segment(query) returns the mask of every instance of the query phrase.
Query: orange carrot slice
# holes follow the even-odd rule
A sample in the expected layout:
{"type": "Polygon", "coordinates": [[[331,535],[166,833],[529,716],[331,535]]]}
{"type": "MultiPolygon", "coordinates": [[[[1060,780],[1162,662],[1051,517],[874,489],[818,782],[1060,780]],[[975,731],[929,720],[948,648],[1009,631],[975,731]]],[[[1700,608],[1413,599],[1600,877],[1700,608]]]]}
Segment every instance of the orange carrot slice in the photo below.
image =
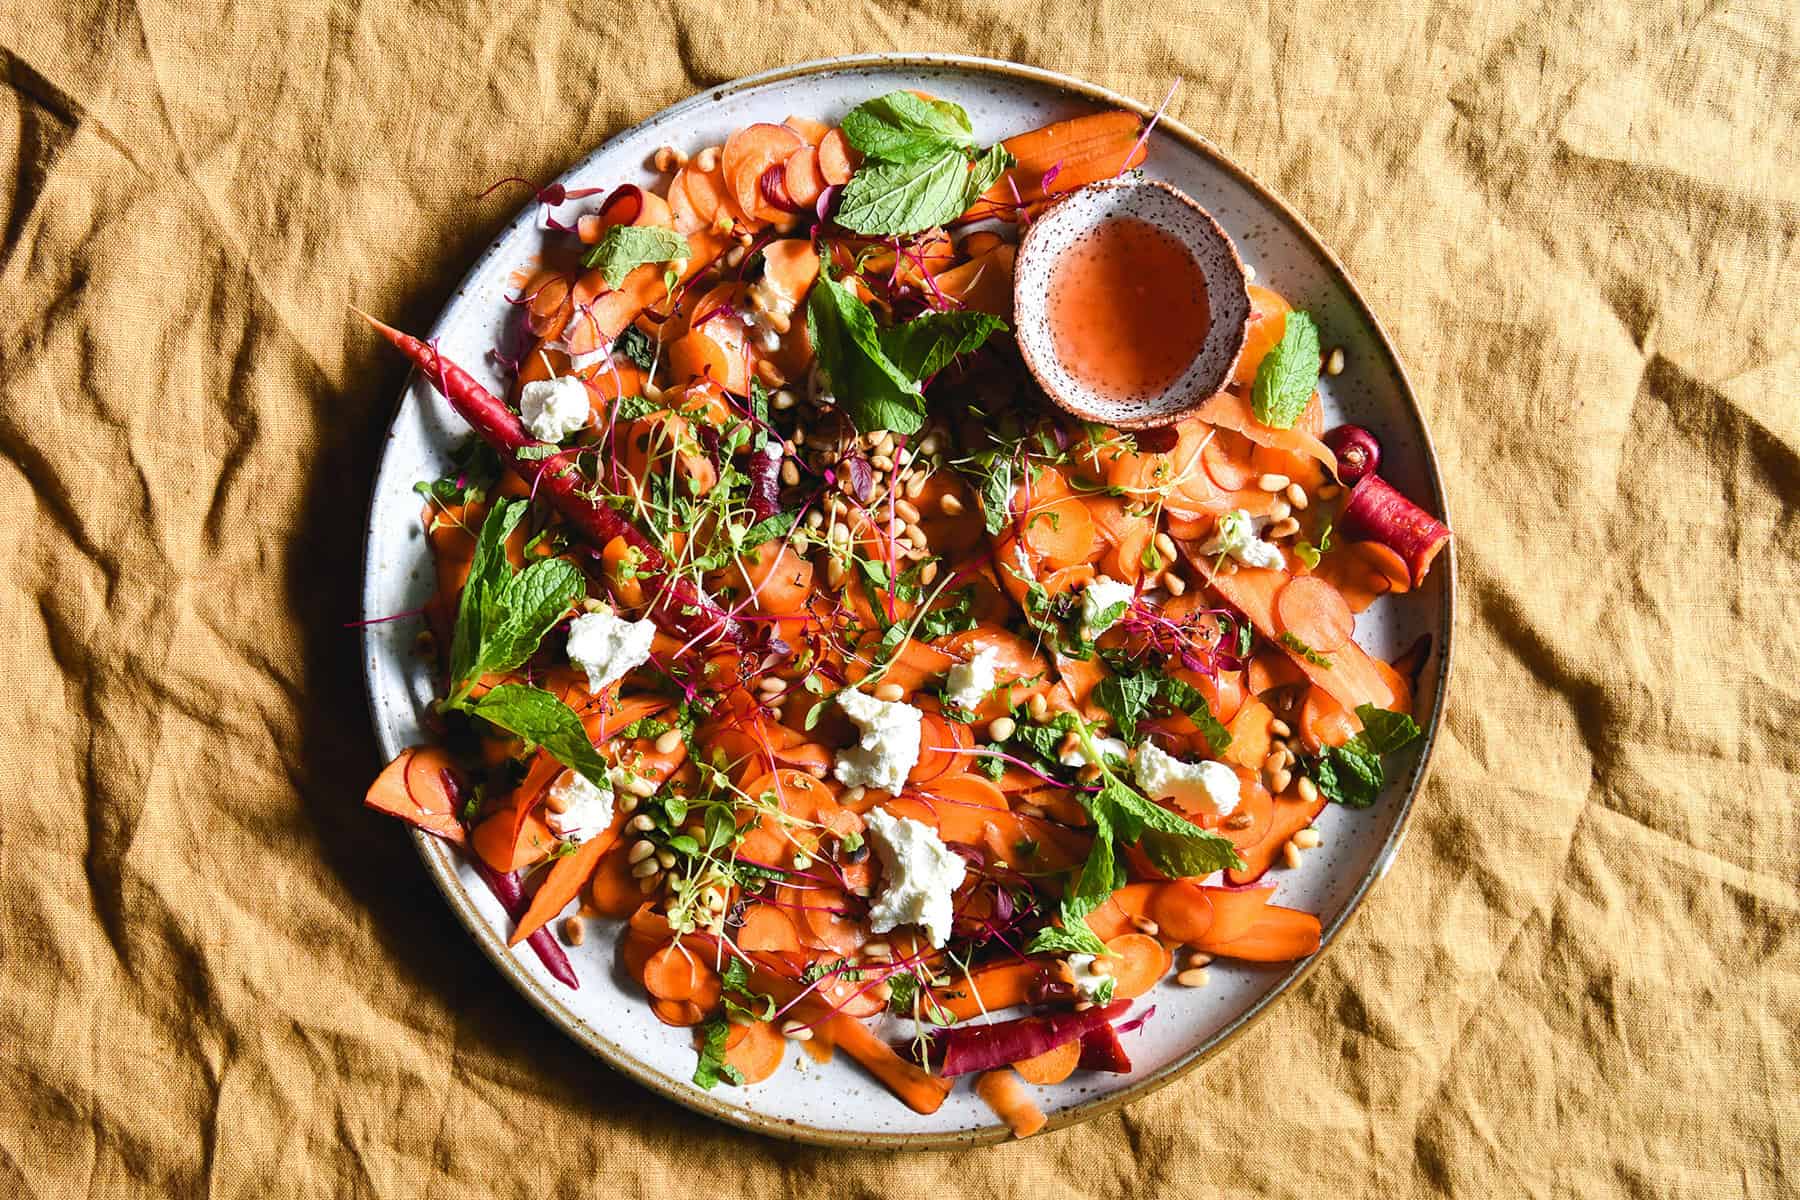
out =
{"type": "Polygon", "coordinates": [[[745,908],[742,924],[735,939],[740,949],[750,953],[760,952],[789,953],[801,950],[801,941],[792,921],[786,912],[771,904],[753,903],[745,908]]]}
{"type": "Polygon", "coordinates": [[[616,844],[603,855],[589,882],[589,903],[601,916],[617,919],[628,917],[643,901],[643,896],[638,887],[638,880],[631,875],[631,865],[627,857],[627,846],[616,844]]]}
{"type": "Polygon", "coordinates": [[[783,166],[783,179],[786,192],[794,204],[811,208],[828,185],[819,167],[818,149],[811,145],[804,145],[788,156],[783,166]]]}
{"type": "Polygon", "coordinates": [[[953,974],[950,986],[936,992],[933,997],[936,1004],[961,1021],[985,1013],[993,1013],[1029,1002],[1032,984],[1043,973],[1042,965],[1034,962],[1017,961],[997,964],[976,969],[965,976],[953,974]]]}
{"type": "Polygon", "coordinates": [[[760,1083],[774,1074],[782,1064],[788,1041],[768,1023],[761,1021],[733,1027],[735,1031],[741,1029],[744,1033],[729,1043],[723,1061],[740,1071],[745,1085],[760,1083]]]}
{"type": "Polygon", "coordinates": [[[977,1079],[974,1086],[976,1092],[1008,1127],[1016,1137],[1026,1137],[1041,1130],[1047,1122],[1046,1116],[1026,1092],[1018,1074],[1010,1067],[983,1073],[977,1079]]]}
{"type": "Polygon", "coordinates": [[[1232,381],[1241,384],[1252,384],[1262,360],[1280,340],[1285,331],[1286,315],[1292,308],[1277,292],[1252,283],[1248,288],[1252,309],[1245,346],[1233,372],[1232,381]]]}
{"type": "Polygon", "coordinates": [[[1284,633],[1290,633],[1319,654],[1333,653],[1349,641],[1354,628],[1354,617],[1342,596],[1331,584],[1314,576],[1300,576],[1290,580],[1276,595],[1274,613],[1278,625],[1284,633]]]}
{"type": "Polygon", "coordinates": [[[841,128],[832,128],[818,143],[818,166],[823,177],[829,185],[841,185],[849,182],[860,156],[849,144],[841,128]]]}
{"type": "Polygon", "coordinates": [[[1115,997],[1129,999],[1145,994],[1168,972],[1172,964],[1170,952],[1155,938],[1134,931],[1106,941],[1110,957],[1115,997]]]}
{"type": "Polygon", "coordinates": [[[1272,905],[1266,907],[1247,931],[1232,941],[1211,944],[1207,948],[1210,953],[1252,962],[1286,962],[1310,956],[1318,950],[1321,942],[1321,926],[1317,915],[1272,905]]]}
{"type": "Polygon", "coordinates": [[[1074,1039],[1035,1056],[1017,1061],[1011,1065],[1026,1082],[1041,1086],[1053,1085],[1065,1081],[1074,1071],[1080,1059],[1081,1049],[1080,1039],[1074,1039]]]}
{"type": "Polygon", "coordinates": [[[451,789],[455,768],[448,754],[436,747],[414,747],[406,750],[385,768],[370,787],[364,803],[462,846],[466,834],[459,820],[451,789]]]}
{"type": "Polygon", "coordinates": [[[787,157],[806,144],[800,135],[784,124],[756,123],[737,129],[726,142],[721,155],[721,165],[728,188],[742,211],[765,221],[788,220],[790,215],[772,206],[762,193],[761,182],[764,173],[771,168],[784,164],[787,157]]]}

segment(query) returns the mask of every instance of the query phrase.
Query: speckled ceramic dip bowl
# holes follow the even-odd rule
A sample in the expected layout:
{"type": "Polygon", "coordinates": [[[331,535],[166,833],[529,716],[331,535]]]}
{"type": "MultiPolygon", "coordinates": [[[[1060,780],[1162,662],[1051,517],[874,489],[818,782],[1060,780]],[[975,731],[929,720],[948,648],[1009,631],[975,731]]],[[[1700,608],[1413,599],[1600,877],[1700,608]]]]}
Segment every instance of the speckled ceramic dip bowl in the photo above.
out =
{"type": "MultiPolygon", "coordinates": [[[[1117,181],[1087,185],[1062,197],[1030,224],[1021,242],[1015,265],[1015,335],[1027,367],[1053,401],[1077,417],[1129,430],[1166,426],[1190,414],[1226,385],[1245,345],[1250,304],[1242,262],[1232,240],[1209,213],[1179,189],[1163,181],[1117,181]],[[1070,371],[1056,349],[1048,306],[1059,261],[1108,221],[1134,218],[1171,236],[1189,254],[1204,278],[1210,320],[1205,339],[1184,371],[1162,391],[1117,398],[1097,390],[1070,371]]],[[[1130,304],[1133,298],[1121,295],[1116,303],[1130,304]]]]}
{"type": "MultiPolygon", "coordinates": [[[[466,861],[437,838],[415,835],[426,871],[506,981],[595,1056],[596,1086],[604,1086],[607,1067],[698,1111],[769,1135],[851,1148],[949,1147],[1002,1140],[1010,1134],[967,1086],[959,1086],[936,1114],[916,1115],[848,1060],[818,1064],[795,1048],[783,1069],[763,1085],[703,1091],[689,1082],[696,1057],[687,1034],[656,1022],[641,991],[615,965],[616,929],[595,922],[582,945],[567,950],[582,987],[572,991],[553,980],[526,948],[507,950],[508,918],[466,861]]],[[[1344,374],[1320,380],[1329,425],[1350,419],[1382,437],[1384,477],[1448,521],[1435,455],[1409,385],[1387,336],[1340,265],[1296,213],[1193,132],[1165,118],[1151,135],[1144,177],[1166,181],[1191,196],[1229,233],[1257,277],[1314,314],[1329,346],[1344,347],[1344,374]]],[[[559,181],[572,188],[655,182],[648,160],[665,143],[697,151],[746,123],[802,113],[833,121],[864,99],[898,88],[920,88],[964,106],[984,142],[1106,107],[1151,114],[1136,101],[1050,71],[957,56],[879,55],[800,64],[709,89],[616,136],[579,162],[559,181]]],[[[1418,592],[1381,601],[1358,621],[1358,637],[1372,652],[1391,658],[1423,633],[1434,639],[1415,702],[1426,737],[1391,760],[1392,783],[1375,806],[1365,810],[1328,809],[1318,823],[1325,839],[1300,871],[1276,871],[1277,902],[1320,913],[1326,954],[1368,890],[1392,864],[1439,726],[1451,652],[1457,551],[1450,549],[1418,592]]],[[[1156,1015],[1126,1042],[1135,1070],[1123,1076],[1079,1072],[1064,1084],[1036,1090],[1052,1130],[1105,1113],[1192,1070],[1265,1012],[1319,961],[1280,965],[1218,964],[1204,989],[1159,985],[1139,1003],[1157,1005],[1156,1015]]],[[[376,480],[366,536],[365,617],[415,610],[433,591],[433,571],[412,484],[441,474],[467,429],[416,374],[402,396],[376,480]]],[[[544,236],[538,205],[530,204],[471,269],[427,335],[486,386],[499,390],[505,382],[489,355],[510,330],[509,274],[540,250],[544,236]]],[[[362,632],[367,683],[376,736],[385,755],[422,741],[432,688],[428,667],[412,650],[416,624],[390,620],[362,632]]],[[[1243,1061],[1233,1070],[1260,1070],[1278,1065],[1243,1061]]]]}

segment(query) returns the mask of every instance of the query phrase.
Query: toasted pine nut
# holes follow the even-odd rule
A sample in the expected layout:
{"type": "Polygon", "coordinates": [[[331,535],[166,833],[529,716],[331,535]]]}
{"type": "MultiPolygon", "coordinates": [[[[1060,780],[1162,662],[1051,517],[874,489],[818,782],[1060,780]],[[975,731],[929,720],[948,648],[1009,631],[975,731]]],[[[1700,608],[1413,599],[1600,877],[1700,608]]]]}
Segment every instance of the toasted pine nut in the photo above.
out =
{"type": "Polygon", "coordinates": [[[870,457],[870,465],[877,472],[892,472],[895,465],[893,459],[887,455],[878,453],[870,457]]]}
{"type": "Polygon", "coordinates": [[[675,855],[671,850],[664,849],[656,851],[656,861],[665,870],[673,869],[677,860],[675,855]]]}
{"type": "Polygon", "coordinates": [[[1269,789],[1274,795],[1279,795],[1285,792],[1292,780],[1291,772],[1284,768],[1274,773],[1269,782],[1269,789]]]}
{"type": "Polygon", "coordinates": [[[787,1020],[781,1027],[781,1033],[785,1038],[795,1041],[804,1041],[811,1040],[814,1035],[813,1030],[797,1020],[787,1020]]]}
{"type": "Polygon", "coordinates": [[[718,167],[719,163],[720,150],[716,147],[708,147],[701,150],[693,161],[694,168],[703,173],[710,173],[718,167]]]}
{"type": "Polygon", "coordinates": [[[1283,865],[1290,869],[1298,868],[1302,862],[1302,850],[1291,840],[1283,845],[1282,858],[1283,865]]]}
{"type": "Polygon", "coordinates": [[[918,501],[924,490],[926,481],[923,475],[916,475],[904,486],[904,494],[909,500],[918,501]]]}
{"type": "Polygon", "coordinates": [[[1293,844],[1303,850],[1308,850],[1318,847],[1323,839],[1317,829],[1309,827],[1295,833],[1292,839],[1293,844]]]}
{"type": "Polygon", "coordinates": [[[939,566],[937,560],[931,560],[921,569],[920,580],[923,585],[928,586],[934,582],[939,572],[939,566]]]}
{"type": "Polygon", "coordinates": [[[563,922],[562,929],[565,940],[572,946],[580,946],[585,938],[585,928],[584,923],[579,916],[572,915],[563,922]]]}
{"type": "Polygon", "coordinates": [[[570,806],[570,800],[560,790],[553,788],[545,793],[544,804],[551,812],[560,814],[566,812],[570,806]]]}
{"type": "Polygon", "coordinates": [[[1208,972],[1203,968],[1195,968],[1181,971],[1176,977],[1176,983],[1182,987],[1195,988],[1203,987],[1207,984],[1209,977],[1208,972]]]}
{"type": "Polygon", "coordinates": [[[1286,488],[1291,481],[1285,474],[1275,473],[1266,473],[1257,479],[1257,487],[1261,490],[1267,492],[1279,492],[1286,488]]]}
{"type": "Polygon", "coordinates": [[[634,812],[641,804],[640,798],[628,793],[618,799],[619,809],[628,814],[634,812]]]}
{"type": "Polygon", "coordinates": [[[1277,498],[1270,503],[1267,515],[1271,522],[1276,522],[1291,516],[1292,508],[1284,498],[1277,498]]]}
{"type": "Polygon", "coordinates": [[[1286,738],[1292,735],[1291,727],[1284,721],[1277,719],[1270,720],[1269,731],[1274,738],[1286,738]]]}
{"type": "Polygon", "coordinates": [[[1166,532],[1159,532],[1154,539],[1154,543],[1159,553],[1163,555],[1165,561],[1174,561],[1177,557],[1177,547],[1172,537],[1166,532]]]}
{"type": "Polygon", "coordinates": [[[947,492],[940,498],[939,507],[946,516],[956,516],[965,511],[965,504],[954,493],[947,492]]]}
{"type": "Polygon", "coordinates": [[[1113,965],[1109,957],[1097,957],[1089,968],[1092,973],[1103,976],[1110,975],[1113,969],[1113,965]]]}
{"type": "Polygon", "coordinates": [[[655,854],[656,848],[654,844],[647,840],[637,840],[628,851],[627,859],[628,863],[634,866],[650,858],[655,854]]]}
{"type": "Polygon", "coordinates": [[[639,814],[628,821],[625,827],[628,832],[639,833],[651,831],[654,827],[654,820],[648,814],[639,814]]]}
{"type": "Polygon", "coordinates": [[[1157,922],[1145,916],[1133,916],[1130,921],[1137,932],[1153,937],[1157,936],[1160,931],[1160,927],[1157,922]]]}
{"type": "Polygon", "coordinates": [[[884,683],[877,686],[873,693],[876,699],[891,702],[899,701],[906,695],[903,686],[893,683],[884,683]]]}
{"type": "Polygon", "coordinates": [[[637,881],[640,893],[644,895],[648,895],[655,891],[661,882],[661,874],[660,872],[639,877],[637,881]]]}
{"type": "Polygon", "coordinates": [[[800,481],[800,476],[797,464],[791,460],[787,460],[782,463],[779,475],[782,483],[788,487],[796,486],[800,481]]]}
{"type": "Polygon", "coordinates": [[[1332,349],[1327,358],[1325,365],[1326,374],[1334,377],[1340,375],[1345,367],[1345,354],[1344,349],[1340,346],[1332,349]]]}
{"type": "Polygon", "coordinates": [[[1027,704],[1027,710],[1032,720],[1036,722],[1042,722],[1048,714],[1048,703],[1043,694],[1039,693],[1031,697],[1027,704]]]}
{"type": "Polygon", "coordinates": [[[653,858],[647,858],[634,865],[631,869],[632,876],[641,880],[653,877],[661,873],[662,869],[653,858]]]}
{"type": "Polygon", "coordinates": [[[1010,717],[1000,717],[991,722],[988,727],[988,733],[991,740],[997,742],[1004,742],[1014,735],[1017,727],[1015,720],[1010,717]]]}
{"type": "Polygon", "coordinates": [[[1185,969],[1190,969],[1208,966],[1213,960],[1213,955],[1203,951],[1194,951],[1186,955],[1183,964],[1185,969]]]}
{"type": "Polygon", "coordinates": [[[865,944],[860,951],[863,958],[872,961],[889,961],[892,956],[891,946],[885,942],[874,941],[865,944]]]}
{"type": "Polygon", "coordinates": [[[1268,529],[1269,536],[1274,539],[1284,538],[1298,533],[1300,527],[1298,521],[1290,516],[1277,522],[1268,529]]]}
{"type": "Polygon", "coordinates": [[[849,788],[845,793],[843,799],[848,802],[853,804],[860,801],[865,797],[867,789],[861,785],[849,788]]]}
{"type": "Polygon", "coordinates": [[[897,501],[895,505],[895,511],[908,525],[916,524],[921,518],[920,510],[910,502],[903,499],[897,501]]]}
{"type": "Polygon", "coordinates": [[[1318,788],[1312,779],[1302,776],[1298,781],[1296,785],[1298,796],[1304,803],[1314,803],[1318,797],[1318,788]]]}
{"type": "Polygon", "coordinates": [[[1290,483],[1285,492],[1288,501],[1294,510],[1299,511],[1305,510],[1309,503],[1307,495],[1303,487],[1297,483],[1290,483]]]}
{"type": "Polygon", "coordinates": [[[625,783],[625,789],[641,798],[648,798],[654,795],[658,788],[658,784],[653,780],[639,776],[634,776],[625,783]]]}
{"type": "Polygon", "coordinates": [[[1174,570],[1165,573],[1162,579],[1164,588],[1172,596],[1182,596],[1187,589],[1187,584],[1184,578],[1174,570]]]}
{"type": "Polygon", "coordinates": [[[669,729],[657,737],[653,745],[657,753],[666,755],[676,750],[682,743],[681,732],[677,729],[669,729]]]}

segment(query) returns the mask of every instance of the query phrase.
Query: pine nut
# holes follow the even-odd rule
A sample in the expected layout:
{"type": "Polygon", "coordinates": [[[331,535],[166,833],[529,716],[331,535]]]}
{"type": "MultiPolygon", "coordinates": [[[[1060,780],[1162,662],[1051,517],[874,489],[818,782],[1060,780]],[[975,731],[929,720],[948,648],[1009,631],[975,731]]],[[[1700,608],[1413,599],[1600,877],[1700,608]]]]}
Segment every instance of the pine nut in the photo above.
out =
{"type": "Polygon", "coordinates": [[[1320,486],[1317,490],[1317,497],[1323,500],[1329,500],[1334,499],[1341,493],[1341,489],[1339,485],[1331,483],[1327,483],[1320,486]]]}
{"type": "Polygon", "coordinates": [[[812,864],[812,860],[810,856],[803,852],[797,852],[793,855],[792,862],[792,866],[795,871],[802,872],[808,870],[812,864]]]}
{"type": "Polygon", "coordinates": [[[946,516],[956,516],[965,511],[965,505],[954,493],[947,492],[940,498],[939,507],[946,516]]]}
{"type": "Polygon", "coordinates": [[[931,433],[922,438],[918,445],[918,453],[929,457],[938,453],[941,444],[936,434],[931,433]]]}
{"type": "Polygon", "coordinates": [[[1293,844],[1303,850],[1309,850],[1318,847],[1322,841],[1322,837],[1316,829],[1309,827],[1296,832],[1293,838],[1293,844]]]}
{"type": "Polygon", "coordinates": [[[835,589],[841,587],[845,578],[845,568],[839,559],[832,557],[827,566],[827,579],[830,586],[835,589]]]}
{"type": "Polygon", "coordinates": [[[672,870],[677,862],[675,854],[671,850],[664,849],[656,851],[656,860],[663,870],[672,870]]]}
{"type": "Polygon", "coordinates": [[[552,788],[545,794],[544,806],[552,812],[560,814],[567,812],[570,806],[570,801],[567,796],[558,789],[552,788]]]}
{"type": "Polygon", "coordinates": [[[1074,1011],[1078,1013],[1088,1011],[1094,1008],[1096,1004],[1091,1000],[1087,999],[1083,999],[1076,1002],[1074,1006],[1074,1011]]]}
{"type": "Polygon", "coordinates": [[[1277,498],[1270,503],[1267,515],[1271,522],[1283,520],[1291,515],[1292,509],[1285,499],[1277,498]]]}
{"type": "Polygon", "coordinates": [[[1272,539],[1278,539],[1288,537],[1298,533],[1300,527],[1298,521],[1290,516],[1277,522],[1269,528],[1268,533],[1272,539]]]}
{"type": "Polygon", "coordinates": [[[921,475],[916,475],[904,486],[904,493],[907,499],[917,501],[923,493],[926,483],[925,478],[921,475]]]}
{"type": "Polygon", "coordinates": [[[1327,374],[1334,377],[1340,375],[1345,367],[1345,354],[1344,349],[1340,346],[1332,349],[1327,358],[1325,365],[1325,370],[1327,374]]]}
{"type": "Polygon", "coordinates": [[[1028,713],[1034,722],[1042,722],[1048,714],[1048,703],[1045,697],[1041,693],[1032,696],[1027,704],[1028,713]]]}
{"type": "Polygon", "coordinates": [[[781,1027],[781,1032],[784,1038],[799,1042],[811,1040],[814,1035],[813,1030],[797,1020],[787,1020],[781,1027]]]}
{"type": "Polygon", "coordinates": [[[635,865],[630,869],[633,877],[642,880],[654,877],[661,873],[662,869],[653,858],[646,858],[635,865]]]}
{"type": "Polygon", "coordinates": [[[939,572],[939,563],[935,560],[931,560],[921,570],[920,579],[922,584],[928,586],[934,582],[939,572]]]}
{"type": "Polygon", "coordinates": [[[659,172],[668,172],[687,165],[689,155],[675,147],[666,145],[657,149],[653,157],[654,168],[659,172]]]}
{"type": "Polygon", "coordinates": [[[1288,476],[1278,473],[1268,473],[1258,477],[1257,486],[1260,490],[1273,493],[1281,491],[1287,487],[1291,481],[1288,476]]]}
{"type": "Polygon", "coordinates": [[[1290,483],[1285,492],[1288,501],[1294,511],[1302,511],[1306,509],[1309,503],[1307,495],[1303,487],[1298,483],[1290,483]]]}
{"type": "Polygon", "coordinates": [[[654,827],[654,821],[648,814],[641,814],[630,818],[625,827],[628,832],[639,833],[650,832],[654,827]]]}
{"type": "Polygon", "coordinates": [[[886,454],[890,452],[893,444],[893,437],[891,432],[887,430],[878,430],[866,435],[866,443],[875,453],[886,454]]]}
{"type": "Polygon", "coordinates": [[[772,402],[774,409],[783,411],[793,408],[797,402],[797,396],[793,391],[784,388],[777,391],[774,396],[772,402]]]}
{"type": "Polygon", "coordinates": [[[742,265],[747,255],[746,249],[742,245],[733,247],[725,256],[724,261],[728,268],[736,268],[742,265]]]}
{"type": "Polygon", "coordinates": [[[1271,720],[1268,728],[1271,735],[1276,738],[1286,738],[1292,735],[1291,727],[1285,722],[1277,718],[1271,720]]]}
{"type": "Polygon", "coordinates": [[[1291,772],[1284,768],[1274,773],[1269,782],[1269,790],[1274,794],[1279,795],[1285,792],[1292,780],[1291,772]]]}
{"type": "Polygon", "coordinates": [[[1154,539],[1154,543],[1158,551],[1163,557],[1165,561],[1174,561],[1177,557],[1177,547],[1172,537],[1166,532],[1159,532],[1154,539]]]}
{"type": "Polygon", "coordinates": [[[648,778],[638,776],[634,776],[625,783],[626,790],[641,798],[648,798],[654,795],[658,789],[657,782],[648,778]]]}
{"type": "Polygon", "coordinates": [[[909,466],[914,460],[914,453],[903,446],[895,449],[892,456],[898,469],[909,466]]]}
{"type": "Polygon", "coordinates": [[[1183,577],[1176,572],[1171,570],[1164,575],[1162,580],[1164,588],[1171,596],[1182,596],[1187,589],[1187,584],[1183,577]]]}
{"type": "Polygon", "coordinates": [[[1296,786],[1299,799],[1308,804],[1316,802],[1318,795],[1318,788],[1312,779],[1302,776],[1298,781],[1296,786]]]}
{"type": "Polygon", "coordinates": [[[1194,968],[1180,972],[1176,977],[1176,983],[1182,987],[1193,988],[1205,987],[1209,978],[1208,972],[1203,968],[1194,968]]]}
{"type": "Polygon", "coordinates": [[[654,844],[647,840],[637,840],[628,851],[627,859],[628,863],[634,866],[650,858],[654,855],[656,848],[654,844]]]}
{"type": "Polygon", "coordinates": [[[570,916],[563,922],[562,929],[565,941],[572,946],[580,946],[584,940],[585,934],[585,925],[579,916],[570,916]]]}
{"type": "Polygon", "coordinates": [[[785,460],[782,465],[780,471],[781,482],[786,486],[796,486],[800,480],[799,470],[796,463],[791,460],[785,460]]]}
{"type": "Polygon", "coordinates": [[[1096,975],[1107,976],[1112,973],[1113,967],[1111,959],[1106,957],[1097,957],[1090,967],[1090,971],[1096,975]]]}
{"type": "Polygon", "coordinates": [[[1016,721],[1009,717],[1000,717],[991,722],[988,727],[988,733],[991,740],[995,742],[1004,742],[1011,738],[1016,731],[1016,721]]]}
{"type": "Polygon", "coordinates": [[[640,893],[647,896],[655,892],[662,882],[661,874],[656,874],[636,879],[640,893]]]}
{"type": "Polygon", "coordinates": [[[892,949],[888,943],[876,941],[867,943],[861,948],[861,955],[866,959],[872,961],[889,961],[892,957],[892,949]]]}
{"type": "Polygon", "coordinates": [[[657,753],[666,755],[671,753],[681,746],[682,742],[681,732],[677,729],[670,729],[658,736],[653,744],[657,753]]]}
{"type": "Polygon", "coordinates": [[[905,696],[905,689],[899,685],[894,683],[884,683],[879,685],[874,689],[873,694],[876,699],[891,702],[899,701],[905,696]]]}
{"type": "Polygon", "coordinates": [[[692,163],[700,173],[710,173],[718,167],[720,154],[719,147],[708,147],[701,150],[692,163]]]}
{"type": "Polygon", "coordinates": [[[1290,869],[1298,868],[1302,862],[1302,850],[1291,840],[1284,845],[1282,853],[1283,866],[1290,869]]]}
{"type": "Polygon", "coordinates": [[[1145,916],[1132,916],[1131,923],[1138,932],[1151,937],[1157,936],[1160,931],[1160,927],[1157,922],[1145,916]]]}
{"type": "Polygon", "coordinates": [[[1044,811],[1036,805],[1020,801],[1014,808],[1015,813],[1022,817],[1029,819],[1040,819],[1044,817],[1044,811]]]}
{"type": "Polygon", "coordinates": [[[1213,960],[1213,955],[1203,951],[1193,951],[1185,956],[1183,963],[1184,969],[1190,969],[1204,967],[1210,965],[1213,960]]]}
{"type": "Polygon", "coordinates": [[[1272,748],[1263,761],[1262,768],[1265,773],[1272,773],[1284,766],[1284,761],[1278,748],[1272,748]]]}
{"type": "Polygon", "coordinates": [[[618,799],[620,810],[628,814],[635,812],[641,803],[641,799],[628,793],[618,799]]]}
{"type": "Polygon", "coordinates": [[[917,507],[908,501],[903,499],[896,502],[895,510],[899,517],[910,525],[915,524],[920,520],[922,515],[917,507]]]}
{"type": "Polygon", "coordinates": [[[895,465],[892,458],[884,454],[874,454],[869,460],[872,468],[879,472],[891,472],[895,465]]]}
{"type": "Polygon", "coordinates": [[[923,530],[915,523],[905,526],[905,534],[912,544],[920,548],[924,548],[929,544],[928,539],[923,530]]]}
{"type": "Polygon", "coordinates": [[[858,785],[848,789],[845,793],[843,798],[845,802],[853,804],[859,802],[865,798],[867,790],[865,786],[858,785]]]}

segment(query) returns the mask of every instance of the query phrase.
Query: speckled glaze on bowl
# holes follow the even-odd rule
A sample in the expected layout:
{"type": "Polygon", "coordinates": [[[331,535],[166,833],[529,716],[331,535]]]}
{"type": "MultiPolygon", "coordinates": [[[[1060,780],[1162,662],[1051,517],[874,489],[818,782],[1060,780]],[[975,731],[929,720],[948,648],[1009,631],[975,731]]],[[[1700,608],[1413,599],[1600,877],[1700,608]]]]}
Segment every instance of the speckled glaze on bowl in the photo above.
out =
{"type": "Polygon", "coordinates": [[[1188,195],[1164,181],[1120,181],[1092,184],[1064,196],[1030,224],[1020,244],[1015,267],[1015,334],[1026,365],[1051,399],[1075,416],[1129,430],[1168,425],[1190,414],[1227,384],[1246,342],[1250,304],[1242,262],[1234,244],[1218,222],[1188,195]],[[1048,312],[1053,272],[1060,259],[1107,221],[1134,218],[1172,235],[1187,251],[1203,274],[1209,304],[1209,328],[1199,351],[1180,376],[1158,393],[1120,398],[1101,393],[1069,372],[1056,351],[1048,312]]]}
{"type": "MultiPolygon", "coordinates": [[[[454,911],[506,980],[568,1034],[622,1074],[698,1111],[771,1136],[850,1148],[948,1147],[1000,1141],[1009,1133],[964,1085],[931,1117],[912,1113],[851,1062],[817,1063],[793,1050],[787,1067],[761,1086],[701,1091],[689,1082],[695,1055],[685,1034],[655,1021],[642,994],[615,967],[616,930],[599,927],[568,953],[583,985],[574,992],[553,981],[527,949],[506,949],[507,917],[465,861],[442,842],[421,833],[415,839],[425,867],[454,911]]],[[[1384,438],[1384,476],[1448,521],[1436,460],[1415,400],[1390,342],[1341,266],[1295,213],[1196,134],[1166,118],[1152,135],[1145,177],[1166,180],[1194,197],[1230,232],[1257,277],[1315,314],[1328,344],[1345,348],[1347,370],[1321,382],[1329,421],[1356,420],[1384,438]]],[[[655,183],[647,162],[658,145],[715,146],[736,126],[798,113],[834,119],[865,98],[897,88],[919,87],[965,106],[984,142],[1102,107],[1149,113],[1139,102],[1053,72],[961,56],[900,54],[818,61],[785,68],[706,90],[608,141],[561,178],[568,187],[655,183]]],[[[1326,952],[1366,893],[1392,864],[1439,726],[1450,660],[1456,565],[1453,545],[1420,591],[1380,603],[1359,621],[1359,640],[1389,658],[1424,633],[1435,639],[1415,703],[1426,738],[1393,761],[1394,781],[1375,806],[1359,812],[1332,806],[1319,821],[1325,840],[1300,872],[1276,871],[1277,901],[1320,913],[1326,952]]],[[[1220,964],[1203,990],[1160,985],[1140,1003],[1157,1005],[1157,1015],[1126,1042],[1136,1069],[1124,1076],[1083,1073],[1039,1093],[1052,1130],[1105,1113],[1171,1081],[1215,1053],[1305,975],[1320,955],[1305,962],[1271,966],[1220,964]]],[[[433,574],[412,484],[442,472],[465,426],[415,373],[401,399],[376,480],[366,535],[365,617],[414,610],[431,594],[433,574]]],[[[531,204],[475,264],[428,335],[479,380],[496,389],[504,382],[488,357],[516,317],[506,300],[509,272],[538,252],[544,235],[538,208],[531,204]]],[[[367,685],[377,739],[388,756],[425,739],[422,721],[432,697],[428,671],[412,651],[415,623],[396,620],[364,628],[367,685]]],[[[571,222],[581,205],[571,202],[556,215],[571,222]]]]}

